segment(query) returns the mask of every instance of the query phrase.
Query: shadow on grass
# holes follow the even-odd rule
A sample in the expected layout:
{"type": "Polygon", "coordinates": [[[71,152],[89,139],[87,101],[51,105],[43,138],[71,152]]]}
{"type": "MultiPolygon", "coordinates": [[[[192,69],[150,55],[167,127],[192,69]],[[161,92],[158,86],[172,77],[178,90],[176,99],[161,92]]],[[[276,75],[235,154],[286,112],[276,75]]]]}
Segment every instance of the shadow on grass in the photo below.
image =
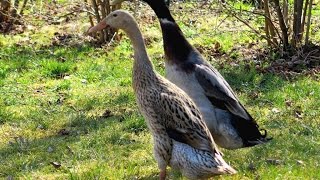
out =
{"type": "MultiPolygon", "coordinates": [[[[35,172],[39,169],[49,169],[49,171],[61,171],[67,173],[69,168],[72,168],[72,164],[75,160],[80,161],[90,160],[94,154],[91,153],[87,154],[86,151],[99,151],[102,146],[104,147],[106,143],[121,146],[129,146],[136,141],[128,137],[123,137],[121,131],[114,130],[110,129],[106,137],[100,137],[103,135],[100,130],[110,127],[114,127],[115,124],[119,123],[119,119],[124,118],[121,116],[116,115],[108,118],[96,117],[87,117],[82,114],[79,114],[74,117],[59,130],[57,130],[56,134],[48,136],[44,138],[29,140],[21,136],[14,138],[5,146],[0,149],[1,164],[0,167],[0,177],[16,176],[33,172],[35,172]],[[79,141],[82,141],[80,149],[73,149],[73,147],[77,145],[79,141]],[[61,164],[61,167],[54,167],[51,162],[57,162],[61,164]],[[83,141],[83,139],[87,139],[87,141],[83,141]]],[[[124,113],[124,117],[128,117],[128,115],[124,113]]]]}
{"type": "Polygon", "coordinates": [[[239,65],[241,66],[223,69],[219,69],[219,70],[223,75],[226,80],[235,91],[245,92],[248,90],[253,89],[257,89],[263,91],[270,91],[279,90],[284,84],[285,79],[276,75],[268,73],[263,74],[258,72],[255,69],[249,68],[243,65],[239,65]]]}

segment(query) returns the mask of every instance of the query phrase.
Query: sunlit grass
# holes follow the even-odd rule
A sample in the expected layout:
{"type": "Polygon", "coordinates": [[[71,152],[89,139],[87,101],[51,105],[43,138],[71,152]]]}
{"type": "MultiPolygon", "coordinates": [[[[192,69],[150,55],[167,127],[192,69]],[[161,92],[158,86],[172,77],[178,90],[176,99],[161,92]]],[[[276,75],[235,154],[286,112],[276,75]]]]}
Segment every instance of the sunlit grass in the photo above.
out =
{"type": "MultiPolygon", "coordinates": [[[[0,36],[0,178],[13,177],[19,179],[158,179],[158,170],[153,155],[151,136],[143,119],[137,108],[131,85],[132,61],[132,47],[127,37],[123,37],[119,42],[115,41],[110,47],[96,48],[86,43],[75,46],[52,46],[54,33],[60,29],[55,26],[48,26],[42,31],[37,31],[31,36],[25,34],[0,36]],[[61,166],[55,168],[54,162],[61,166]]],[[[225,160],[238,170],[238,174],[234,176],[222,176],[217,179],[319,179],[320,157],[319,151],[320,147],[320,113],[320,83],[311,76],[298,76],[290,81],[276,75],[256,72],[252,66],[249,70],[241,59],[237,59],[238,66],[229,65],[231,59],[219,70],[229,82],[249,111],[256,119],[262,128],[266,128],[273,139],[270,143],[251,148],[232,151],[223,150],[225,160]],[[279,164],[273,163],[269,160],[279,160],[279,164]]],[[[225,32],[226,29],[239,26],[227,20],[227,25],[210,32],[226,15],[221,13],[222,18],[212,18],[212,14],[206,14],[197,20],[197,25],[184,24],[184,19],[194,18],[180,10],[174,14],[191,43],[211,48],[217,41],[221,46],[221,52],[229,54],[235,46],[258,40],[245,30],[225,32]]],[[[140,20],[147,42],[148,51],[157,71],[164,75],[162,41],[158,23],[156,19],[151,25],[140,20]]],[[[183,179],[179,173],[169,170],[168,179],[183,179]]],[[[194,8],[194,4],[186,4],[185,10],[194,8]]],[[[236,51],[235,58],[241,53],[236,51]]],[[[214,63],[224,60],[217,59],[214,63]]]]}

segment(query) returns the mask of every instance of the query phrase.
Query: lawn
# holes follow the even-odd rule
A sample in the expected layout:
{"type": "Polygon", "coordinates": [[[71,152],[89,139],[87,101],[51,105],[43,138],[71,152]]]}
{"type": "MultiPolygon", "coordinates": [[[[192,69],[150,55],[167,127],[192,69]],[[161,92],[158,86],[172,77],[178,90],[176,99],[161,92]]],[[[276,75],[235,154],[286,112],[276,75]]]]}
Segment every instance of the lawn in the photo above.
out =
{"type": "MultiPolygon", "coordinates": [[[[89,26],[85,14],[80,14],[58,24],[50,23],[44,18],[33,19],[30,11],[26,18],[30,20],[23,34],[0,35],[0,178],[15,179],[158,179],[158,170],[153,156],[151,136],[142,116],[138,111],[131,85],[132,61],[132,47],[127,37],[123,36],[121,40],[113,42],[107,46],[97,47],[93,40],[83,34],[89,26]]],[[[171,8],[174,15],[188,38],[224,76],[236,92],[243,103],[262,128],[266,129],[273,140],[266,144],[239,150],[222,150],[226,161],[238,170],[238,174],[231,176],[221,176],[220,179],[320,179],[320,75],[312,73],[295,74],[287,78],[283,75],[259,71],[254,55],[266,47],[266,43],[259,39],[240,23],[218,10],[218,6],[214,6],[210,12],[205,9],[191,13],[199,4],[190,2],[174,4],[171,8]]],[[[152,11],[142,4],[137,19],[147,42],[147,49],[157,71],[164,75],[162,39],[158,23],[152,11]]],[[[179,173],[169,169],[169,179],[183,179],[179,173]]],[[[261,67],[268,66],[263,62],[259,62],[261,67]]],[[[320,32],[313,37],[320,37],[320,32]]],[[[319,44],[320,39],[313,39],[319,44]]]]}

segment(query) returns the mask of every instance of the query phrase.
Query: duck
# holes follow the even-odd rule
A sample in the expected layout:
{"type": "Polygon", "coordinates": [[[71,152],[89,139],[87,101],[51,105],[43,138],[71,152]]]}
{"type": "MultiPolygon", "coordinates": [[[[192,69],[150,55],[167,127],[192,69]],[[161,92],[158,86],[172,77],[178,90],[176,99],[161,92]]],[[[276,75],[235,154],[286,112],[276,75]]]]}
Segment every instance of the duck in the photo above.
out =
{"type": "Polygon", "coordinates": [[[126,11],[122,10],[116,10],[111,13],[99,23],[88,30],[88,34],[92,34],[105,28],[110,27],[117,29],[122,29],[130,39],[133,46],[134,56],[132,79],[132,84],[138,107],[145,120],[148,127],[152,135],[153,142],[154,156],[157,162],[160,172],[158,177],[162,180],[166,179],[166,168],[169,166],[179,171],[185,176],[190,179],[207,178],[217,175],[228,174],[235,174],[237,171],[224,161],[222,154],[217,147],[198,109],[190,97],[181,89],[160,75],[155,71],[151,61],[147,53],[143,37],[137,23],[132,15],[126,11]]]}
{"type": "Polygon", "coordinates": [[[205,122],[218,146],[227,149],[236,149],[253,146],[267,142],[273,138],[267,138],[267,131],[264,129],[260,129],[257,123],[242,104],[228,83],[218,71],[212,65],[207,62],[197,49],[192,46],[185,37],[183,33],[171,14],[168,8],[163,0],[143,0],[151,7],[157,16],[161,27],[163,39],[163,44],[165,55],[165,66],[166,78],[186,92],[193,100],[199,109],[205,122]]]}

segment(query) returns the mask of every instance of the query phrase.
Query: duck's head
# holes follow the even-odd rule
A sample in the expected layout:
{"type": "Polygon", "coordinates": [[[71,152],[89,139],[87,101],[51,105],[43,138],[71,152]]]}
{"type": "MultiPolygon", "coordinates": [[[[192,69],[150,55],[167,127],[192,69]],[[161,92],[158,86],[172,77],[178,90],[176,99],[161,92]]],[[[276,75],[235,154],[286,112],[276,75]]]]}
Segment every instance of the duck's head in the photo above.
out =
{"type": "Polygon", "coordinates": [[[174,22],[174,20],[170,13],[169,9],[166,3],[167,2],[169,2],[169,0],[165,1],[166,0],[141,0],[145,2],[153,9],[157,16],[160,20],[162,19],[174,22]]]}
{"type": "Polygon", "coordinates": [[[109,14],[109,15],[96,25],[92,27],[88,30],[88,34],[91,34],[101,30],[105,28],[110,27],[117,29],[121,29],[126,30],[130,27],[130,23],[131,25],[133,21],[134,23],[134,19],[132,15],[126,11],[122,10],[116,10],[109,14]]]}

